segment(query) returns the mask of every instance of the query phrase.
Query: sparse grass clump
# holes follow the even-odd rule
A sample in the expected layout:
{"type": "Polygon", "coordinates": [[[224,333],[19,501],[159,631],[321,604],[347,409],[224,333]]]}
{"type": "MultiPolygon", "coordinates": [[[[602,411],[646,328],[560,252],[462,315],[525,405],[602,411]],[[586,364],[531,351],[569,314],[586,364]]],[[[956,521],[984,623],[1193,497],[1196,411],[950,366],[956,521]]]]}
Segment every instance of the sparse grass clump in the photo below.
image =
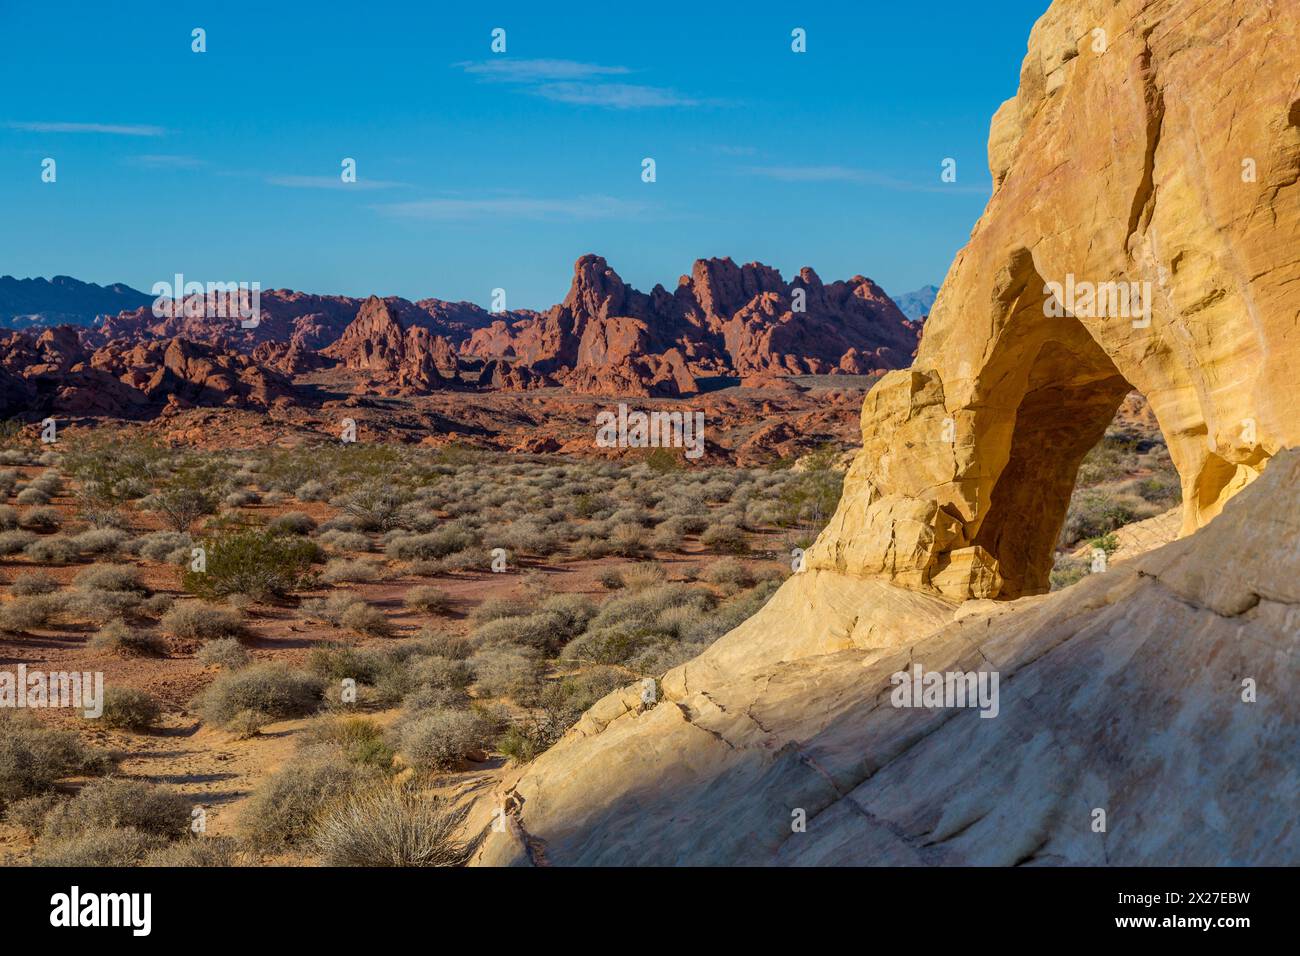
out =
{"type": "Polygon", "coordinates": [[[339,622],[340,626],[361,636],[378,637],[391,637],[394,632],[394,627],[382,610],[362,602],[353,604],[341,615],[339,622]]]}
{"type": "Polygon", "coordinates": [[[90,641],[90,646],[98,650],[111,652],[124,656],[165,656],[167,649],[166,642],[154,632],[132,627],[119,620],[114,620],[102,627],[90,641]]]}
{"type": "Polygon", "coordinates": [[[220,674],[202,694],[197,702],[199,711],[206,722],[218,726],[224,726],[242,711],[250,710],[277,719],[304,716],[317,710],[321,704],[324,687],[323,680],[305,672],[294,670],[281,662],[253,666],[220,674]]]}
{"type": "Polygon", "coordinates": [[[398,750],[413,766],[423,770],[448,770],[457,766],[471,753],[485,749],[493,738],[495,729],[491,720],[473,711],[439,708],[418,711],[401,725],[396,734],[398,750]]]}
{"type": "Polygon", "coordinates": [[[18,574],[10,586],[10,593],[15,596],[27,596],[52,593],[59,590],[60,585],[56,579],[46,573],[38,571],[25,571],[18,574]]]}
{"type": "Polygon", "coordinates": [[[112,768],[113,762],[109,754],[86,747],[74,732],[45,727],[29,714],[0,709],[0,809],[12,801],[46,792],[58,781],[71,776],[103,774],[112,768]]]}
{"type": "Polygon", "coordinates": [[[445,590],[430,586],[417,586],[409,589],[405,597],[405,603],[408,608],[426,613],[442,613],[449,609],[450,603],[450,596],[445,590]]]}
{"type": "Polygon", "coordinates": [[[201,664],[232,670],[245,666],[250,662],[251,656],[235,637],[213,639],[205,644],[195,654],[201,664]]]}
{"type": "Polygon", "coordinates": [[[397,790],[385,787],[358,794],[325,816],[316,828],[312,842],[327,866],[453,867],[463,865],[469,850],[455,838],[467,810],[456,811],[438,799],[404,788],[397,790]]]}
{"type": "Polygon", "coordinates": [[[199,601],[184,601],[175,605],[161,618],[161,627],[167,632],[180,639],[205,641],[226,637],[237,637],[243,631],[243,616],[237,609],[209,604],[199,601]]]}
{"type": "Polygon", "coordinates": [[[135,688],[109,687],[104,691],[103,712],[99,718],[93,718],[102,726],[139,732],[146,732],[156,724],[162,712],[161,705],[154,696],[143,690],[135,688]]]}
{"type": "Polygon", "coordinates": [[[293,846],[309,838],[323,814],[366,783],[374,781],[376,772],[338,759],[333,748],[311,747],[301,753],[266,780],[250,798],[240,818],[240,831],[249,844],[272,850],[293,846]]]}
{"type": "Polygon", "coordinates": [[[140,832],[170,839],[180,838],[188,831],[191,818],[191,804],[182,794],[136,781],[112,778],[90,782],[72,799],[60,801],[46,814],[41,827],[41,835],[46,839],[61,840],[106,828],[129,827],[140,832]]]}

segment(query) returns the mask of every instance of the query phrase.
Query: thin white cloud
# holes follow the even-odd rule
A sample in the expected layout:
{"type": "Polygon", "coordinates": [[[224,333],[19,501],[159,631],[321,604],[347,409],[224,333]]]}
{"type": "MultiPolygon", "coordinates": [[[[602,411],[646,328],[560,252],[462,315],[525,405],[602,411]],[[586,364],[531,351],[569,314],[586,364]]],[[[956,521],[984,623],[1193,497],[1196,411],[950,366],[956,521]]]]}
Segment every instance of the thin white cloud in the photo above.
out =
{"type": "Polygon", "coordinates": [[[991,192],[991,182],[973,185],[941,183],[916,183],[868,170],[836,165],[810,165],[806,166],[752,166],[741,169],[745,174],[786,182],[816,183],[821,182],[856,183],[905,192],[943,192],[986,195],[991,192]]]}
{"type": "Polygon", "coordinates": [[[462,62],[455,64],[467,73],[495,80],[526,83],[553,81],[572,81],[604,75],[621,75],[631,72],[628,68],[620,66],[606,66],[569,60],[548,59],[514,60],[501,58],[475,62],[462,62]]]}
{"type": "Polygon", "coordinates": [[[157,126],[143,125],[120,125],[92,123],[46,122],[12,122],[5,124],[11,128],[33,132],[68,133],[94,133],[116,135],[153,137],[165,135],[165,129],[157,126]]]}
{"type": "Polygon", "coordinates": [[[290,188],[317,189],[375,190],[405,187],[410,184],[395,181],[377,180],[368,180],[360,176],[356,182],[346,183],[338,176],[320,176],[278,175],[266,177],[267,184],[290,188]]]}
{"type": "Polygon", "coordinates": [[[591,105],[617,109],[634,109],[700,105],[701,101],[681,95],[670,89],[650,86],[615,83],[596,83],[564,82],[543,84],[534,89],[536,94],[553,101],[583,105],[591,105]]]}
{"type": "Polygon", "coordinates": [[[634,218],[644,213],[646,204],[599,195],[589,195],[565,199],[514,197],[468,199],[447,198],[387,204],[374,207],[383,214],[398,218],[437,221],[460,221],[480,219],[579,220],[634,218]]]}
{"type": "Polygon", "coordinates": [[[497,58],[483,61],[461,62],[452,65],[484,81],[512,84],[524,91],[557,102],[617,109],[642,109],[701,105],[703,101],[678,93],[670,88],[608,81],[609,77],[623,76],[634,72],[625,66],[609,66],[569,60],[515,60],[497,58]]]}
{"type": "Polygon", "coordinates": [[[183,155],[151,154],[145,154],[129,157],[127,161],[131,164],[153,169],[195,169],[206,165],[205,161],[195,157],[183,155]]]}

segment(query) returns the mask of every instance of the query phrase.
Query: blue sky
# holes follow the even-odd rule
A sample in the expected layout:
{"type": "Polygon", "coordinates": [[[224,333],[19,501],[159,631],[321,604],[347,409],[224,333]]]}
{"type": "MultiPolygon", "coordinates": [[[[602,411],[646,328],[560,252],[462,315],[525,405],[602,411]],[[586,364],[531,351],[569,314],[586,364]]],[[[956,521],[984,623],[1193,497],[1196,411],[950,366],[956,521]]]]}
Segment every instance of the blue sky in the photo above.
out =
{"type": "Polygon", "coordinates": [[[861,272],[897,294],[941,279],[988,199],[987,131],[992,112],[1014,91],[1030,28],[1047,0],[906,3],[590,4],[133,2],[44,4],[0,2],[0,273],[124,282],[144,290],[178,272],[197,281],[246,281],[323,293],[434,296],[489,304],[492,288],[505,288],[509,308],[545,308],[564,296],[575,258],[596,251],[637,288],[673,284],[698,256],[766,261],[788,276],[809,264],[827,281],[861,272]],[[357,184],[339,180],[344,157],[357,160],[357,184]],[[206,29],[207,53],[190,51],[194,27],[206,29]],[[795,26],[807,31],[807,53],[790,51],[795,26]],[[491,53],[491,31],[506,29],[506,53],[491,53]],[[941,162],[956,159],[957,182],[940,182],[941,162]],[[655,158],[657,182],[641,182],[644,157],[655,158]],[[57,182],[40,181],[45,157],[57,162],[57,182]]]}

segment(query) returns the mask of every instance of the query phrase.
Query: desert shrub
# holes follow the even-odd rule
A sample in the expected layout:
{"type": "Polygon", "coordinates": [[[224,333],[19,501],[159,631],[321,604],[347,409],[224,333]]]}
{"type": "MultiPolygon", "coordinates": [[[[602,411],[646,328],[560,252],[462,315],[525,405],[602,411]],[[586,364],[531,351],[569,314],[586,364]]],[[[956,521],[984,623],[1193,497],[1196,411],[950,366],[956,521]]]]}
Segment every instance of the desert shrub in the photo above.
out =
{"type": "Polygon", "coordinates": [[[649,588],[636,593],[625,593],[612,598],[604,604],[591,622],[593,629],[624,623],[642,627],[652,626],[657,616],[668,607],[687,606],[702,612],[710,610],[716,603],[714,597],[706,590],[676,583],[668,583],[649,588]]]}
{"type": "Polygon", "coordinates": [[[316,529],[317,525],[316,521],[303,512],[292,511],[283,513],[271,521],[267,526],[267,530],[274,534],[297,535],[307,535],[316,529]]]}
{"type": "Polygon", "coordinates": [[[283,596],[299,587],[319,549],[313,542],[297,537],[276,535],[265,531],[245,530],[227,534],[205,543],[206,570],[201,572],[186,567],[182,574],[182,586],[188,592],[202,597],[213,598],[235,593],[244,593],[263,599],[283,596]]]}
{"type": "Polygon", "coordinates": [[[37,571],[26,571],[18,574],[10,586],[10,592],[15,596],[26,596],[51,593],[59,590],[60,585],[56,579],[46,573],[37,571]]]}
{"type": "Polygon", "coordinates": [[[224,496],[223,503],[230,508],[241,508],[257,504],[261,500],[259,495],[249,490],[244,489],[239,489],[231,492],[224,496]]]}
{"type": "Polygon", "coordinates": [[[615,567],[611,567],[601,572],[598,579],[602,585],[609,590],[616,590],[625,587],[625,582],[621,570],[615,567]]]}
{"type": "Polygon", "coordinates": [[[408,608],[426,613],[442,613],[448,610],[450,605],[450,596],[445,590],[430,586],[414,586],[407,591],[404,602],[408,608]]]}
{"type": "MultiPolygon", "coordinates": [[[[8,531],[12,530],[18,526],[18,512],[12,506],[5,504],[0,504],[0,530],[8,531]]],[[[0,492],[4,492],[1,487],[0,492]]]]}
{"type": "Polygon", "coordinates": [[[733,558],[725,558],[707,566],[702,575],[704,580],[730,591],[742,590],[754,584],[754,575],[744,564],[733,558]]]}
{"type": "Polygon", "coordinates": [[[37,539],[31,532],[20,530],[0,531],[0,555],[7,556],[15,554],[22,551],[37,539]]]}
{"type": "Polygon", "coordinates": [[[309,837],[322,813],[373,778],[373,774],[354,764],[339,761],[331,749],[313,747],[303,751],[267,779],[248,801],[239,821],[241,833],[249,844],[272,850],[280,849],[301,843],[309,837]]]}
{"type": "Polygon", "coordinates": [[[657,563],[645,563],[628,566],[621,571],[624,584],[629,591],[638,591],[663,583],[667,578],[667,571],[663,566],[657,563]]]}
{"type": "Polygon", "coordinates": [[[44,491],[36,487],[29,486],[22,491],[18,493],[15,500],[18,504],[34,506],[48,505],[51,500],[51,496],[44,491]]]}
{"type": "Polygon", "coordinates": [[[198,708],[204,720],[212,725],[223,726],[240,711],[251,710],[278,719],[303,716],[313,712],[320,706],[324,689],[323,681],[311,674],[293,670],[283,663],[269,663],[221,673],[198,699],[198,708]]]}
{"type": "Polygon", "coordinates": [[[327,494],[327,489],[320,481],[310,480],[298,486],[294,493],[294,497],[303,502],[314,502],[326,500],[327,494]]]}
{"type": "Polygon", "coordinates": [[[394,632],[393,626],[383,611],[364,602],[353,604],[343,613],[340,619],[341,626],[359,635],[377,637],[390,637],[394,632]]]}
{"type": "Polygon", "coordinates": [[[468,809],[456,810],[440,800],[408,788],[382,788],[355,795],[345,803],[325,815],[315,830],[313,844],[326,866],[450,867],[464,865],[469,849],[455,838],[468,809]]]}
{"type": "Polygon", "coordinates": [[[167,526],[177,532],[186,532],[200,517],[215,514],[222,498],[217,462],[187,462],[164,481],[158,492],[148,499],[149,510],[154,511],[167,526]]]}
{"type": "Polygon", "coordinates": [[[71,584],[74,588],[82,590],[99,590],[117,592],[132,592],[147,593],[147,589],[142,581],[139,570],[130,565],[102,565],[96,564],[83,569],[76,574],[71,584]]]}
{"type": "Polygon", "coordinates": [[[88,783],[74,798],[57,803],[45,817],[41,831],[44,838],[58,840],[105,828],[126,827],[145,833],[171,839],[179,838],[188,832],[191,819],[191,803],[180,793],[140,782],[110,777],[88,783]]]}
{"type": "Polygon", "coordinates": [[[81,554],[102,555],[108,555],[118,552],[128,540],[128,535],[120,529],[108,527],[90,529],[72,537],[72,543],[81,554]]]}
{"type": "Polygon", "coordinates": [[[351,552],[365,552],[370,550],[370,539],[366,534],[336,529],[331,529],[320,534],[318,540],[323,544],[336,551],[351,552]]]}
{"type": "Polygon", "coordinates": [[[346,612],[355,605],[364,603],[363,598],[352,592],[342,591],[331,594],[324,598],[310,599],[302,603],[302,611],[307,620],[323,621],[337,626],[346,612]]]}
{"type": "Polygon", "coordinates": [[[221,868],[240,866],[242,858],[237,842],[234,838],[222,836],[197,836],[179,840],[149,852],[140,863],[144,866],[169,868],[186,867],[221,868]]]}
{"type": "Polygon", "coordinates": [[[271,718],[263,712],[251,709],[244,709],[233,714],[223,725],[225,730],[229,732],[237,739],[249,739],[258,735],[267,723],[271,722],[271,718]]]}
{"type": "Polygon", "coordinates": [[[67,600],[60,593],[49,593],[15,598],[0,605],[0,630],[11,632],[29,631],[36,628],[44,627],[55,621],[67,608],[67,600]]]}
{"type": "Polygon", "coordinates": [[[417,635],[418,643],[410,645],[412,653],[421,655],[446,657],[456,660],[465,660],[473,653],[472,643],[460,636],[427,626],[417,635]]]}
{"type": "Polygon", "coordinates": [[[532,612],[534,607],[531,603],[517,598],[501,597],[494,597],[483,601],[470,612],[470,619],[474,622],[480,624],[508,617],[517,617],[526,615],[532,612]]]}
{"type": "Polygon", "coordinates": [[[531,649],[518,647],[490,647],[479,650],[467,660],[474,673],[477,689],[481,695],[492,697],[507,697],[526,705],[537,698],[541,685],[541,664],[539,655],[531,649]]]}
{"type": "Polygon", "coordinates": [[[609,553],[629,558],[639,558],[649,555],[649,536],[645,528],[637,522],[625,522],[615,526],[610,535],[608,543],[609,553]]]}
{"type": "Polygon", "coordinates": [[[1052,591],[1060,590],[1078,582],[1090,573],[1090,562],[1067,556],[1062,556],[1057,558],[1054,566],[1050,573],[1050,586],[1052,591]]]}
{"type": "Polygon", "coordinates": [[[132,828],[113,827],[106,829],[88,831],[72,838],[40,847],[33,862],[38,866],[67,868],[124,867],[137,865],[151,853],[164,848],[167,842],[164,838],[141,832],[132,828]]]}
{"type": "Polygon", "coordinates": [[[655,529],[648,542],[652,548],[659,551],[678,552],[682,550],[685,535],[681,519],[673,517],[669,519],[655,529]]]}
{"type": "Polygon", "coordinates": [[[210,640],[226,637],[237,637],[243,630],[243,615],[234,608],[217,606],[199,601],[184,601],[173,606],[162,618],[160,624],[165,631],[180,639],[191,640],[210,640]]]}
{"type": "Polygon", "coordinates": [[[397,526],[399,512],[406,499],[405,494],[389,485],[372,484],[361,487],[341,497],[337,503],[341,510],[355,520],[359,529],[365,531],[385,531],[397,526]]]}
{"type": "Polygon", "coordinates": [[[121,621],[110,622],[100,629],[90,642],[90,646],[98,650],[111,652],[126,656],[164,656],[168,647],[160,636],[150,631],[134,628],[121,621]]]}
{"type": "Polygon", "coordinates": [[[137,609],[141,613],[157,618],[163,616],[173,607],[175,600],[171,594],[156,593],[143,600],[137,609]]]}
{"type": "Polygon", "coordinates": [[[400,536],[392,539],[387,545],[385,551],[388,557],[398,560],[428,560],[441,559],[468,548],[475,543],[473,536],[463,529],[457,528],[447,528],[425,534],[400,536]]]}
{"type": "Polygon", "coordinates": [[[338,717],[328,716],[315,720],[304,729],[302,739],[303,746],[331,746],[336,748],[349,763],[385,770],[391,769],[394,753],[386,741],[383,728],[373,720],[363,717],[338,717]]]}
{"type": "Polygon", "coordinates": [[[104,691],[103,712],[99,718],[86,718],[94,719],[102,726],[139,732],[147,731],[154,726],[161,715],[162,709],[160,703],[148,692],[135,688],[110,687],[104,691]]]}
{"type": "Polygon", "coordinates": [[[62,523],[62,518],[58,510],[51,507],[36,507],[28,510],[19,517],[19,527],[38,533],[49,533],[58,530],[62,523]]]}
{"type": "Polygon", "coordinates": [[[749,550],[748,538],[745,533],[739,526],[730,523],[720,522],[708,526],[701,536],[701,543],[712,550],[719,552],[738,554],[746,554],[749,550]]]}
{"type": "Polygon", "coordinates": [[[769,579],[760,582],[748,590],[736,595],[717,607],[712,614],[701,616],[682,636],[682,640],[695,644],[707,645],[733,629],[758,612],[767,602],[780,586],[780,581],[769,579]]]}
{"type": "Polygon", "coordinates": [[[113,762],[108,753],[85,747],[75,732],[46,727],[28,714],[0,709],[0,809],[12,801],[46,792],[58,781],[71,776],[104,774],[112,768],[113,762]]]}
{"type": "Polygon", "coordinates": [[[205,644],[196,652],[196,659],[206,666],[213,666],[233,670],[247,665],[251,659],[249,652],[233,637],[213,639],[205,644]]]}
{"type": "Polygon", "coordinates": [[[446,770],[454,768],[469,754],[486,748],[493,738],[495,729],[491,720],[474,711],[435,708],[419,711],[399,726],[396,733],[398,749],[414,767],[424,770],[446,770]]]}
{"type": "Polygon", "coordinates": [[[52,536],[32,540],[23,549],[23,553],[32,560],[39,563],[60,565],[74,562],[79,556],[79,551],[71,539],[63,535],[50,535],[52,536]]]}
{"type": "Polygon", "coordinates": [[[573,640],[559,653],[562,659],[575,661],[610,665],[623,663],[652,645],[669,640],[669,636],[655,629],[624,623],[593,627],[573,640]]]}
{"type": "Polygon", "coordinates": [[[1058,544],[1063,547],[1069,547],[1083,540],[1100,537],[1127,524],[1159,512],[1157,508],[1135,496],[1113,494],[1101,489],[1079,491],[1073,496],[1058,544]]]}
{"type": "Polygon", "coordinates": [[[334,559],[328,562],[319,576],[323,582],[331,585],[343,583],[365,583],[379,581],[383,575],[383,567],[374,562],[358,560],[334,559]]]}
{"type": "Polygon", "coordinates": [[[134,612],[138,609],[144,597],[137,591],[114,591],[84,588],[76,588],[61,596],[66,600],[66,612],[68,616],[100,623],[104,623],[134,612]]]}
{"type": "Polygon", "coordinates": [[[190,563],[193,541],[189,534],[169,531],[160,531],[143,536],[133,545],[139,554],[147,560],[179,565],[190,563]]]}

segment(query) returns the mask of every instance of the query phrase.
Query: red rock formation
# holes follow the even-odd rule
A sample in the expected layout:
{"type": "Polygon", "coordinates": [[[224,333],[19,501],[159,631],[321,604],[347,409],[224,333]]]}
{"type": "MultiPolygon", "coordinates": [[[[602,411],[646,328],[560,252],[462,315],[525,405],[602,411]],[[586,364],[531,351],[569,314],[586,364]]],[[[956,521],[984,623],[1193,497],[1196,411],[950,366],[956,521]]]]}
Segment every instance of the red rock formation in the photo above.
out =
{"type": "Polygon", "coordinates": [[[366,371],[380,379],[392,379],[401,390],[424,391],[454,386],[459,369],[456,352],[447,340],[420,326],[403,327],[385,300],[372,296],[362,306],[356,317],[336,342],[321,351],[324,356],[337,360],[350,369],[366,371]]]}
{"type": "Polygon", "coordinates": [[[658,285],[647,295],[627,286],[600,256],[587,255],[577,261],[570,290],[564,301],[536,318],[499,320],[474,332],[460,347],[463,354],[513,358],[537,370],[560,375],[579,391],[626,390],[627,394],[683,394],[696,391],[695,377],[711,375],[816,374],[851,370],[858,374],[905,365],[915,347],[916,330],[876,284],[861,276],[827,286],[807,267],[789,284],[774,269],[754,263],[738,266],[730,259],[698,260],[671,294],[658,285]]]}
{"type": "Polygon", "coordinates": [[[115,340],[93,350],[71,327],[62,326],[39,333],[15,333],[0,340],[3,373],[0,377],[0,394],[6,414],[34,414],[55,413],[136,417],[171,402],[193,405],[225,405],[263,408],[293,398],[293,389],[287,378],[243,355],[205,344],[178,338],[134,342],[115,340]]]}

